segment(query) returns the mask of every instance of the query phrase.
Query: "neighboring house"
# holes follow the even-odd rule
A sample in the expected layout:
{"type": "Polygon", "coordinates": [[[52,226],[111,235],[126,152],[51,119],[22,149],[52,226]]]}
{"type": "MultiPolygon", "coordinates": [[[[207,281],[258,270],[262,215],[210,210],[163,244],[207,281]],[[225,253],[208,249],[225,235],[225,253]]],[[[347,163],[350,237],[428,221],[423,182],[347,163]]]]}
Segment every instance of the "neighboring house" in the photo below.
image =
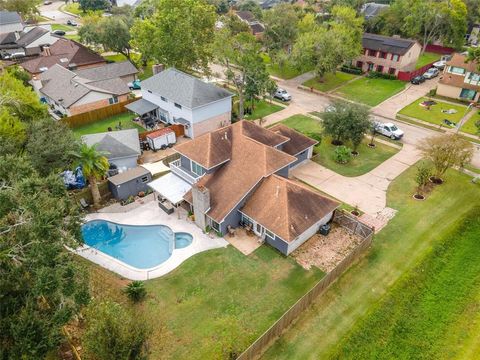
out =
{"type": "Polygon", "coordinates": [[[53,45],[60,38],[51,34],[51,29],[50,25],[44,25],[42,26],[27,27],[21,32],[13,32],[0,35],[0,55],[3,57],[16,53],[23,53],[27,56],[33,56],[38,55],[42,52],[44,47],[53,45]]]}
{"type": "Polygon", "coordinates": [[[195,77],[182,72],[171,67],[141,82],[142,99],[125,106],[125,107],[141,116],[153,116],[165,124],[179,124],[185,127],[185,136],[193,138],[227,125],[231,123],[232,93],[212,84],[206,83],[195,77]]]}
{"type": "Polygon", "coordinates": [[[367,20],[371,19],[377,16],[383,11],[389,8],[389,4],[381,4],[373,2],[369,2],[362,5],[360,12],[364,17],[367,20]]]}
{"type": "Polygon", "coordinates": [[[20,15],[16,12],[5,11],[1,10],[0,13],[0,34],[15,32],[20,32],[23,30],[24,26],[20,15]]]}
{"type": "Polygon", "coordinates": [[[19,65],[33,76],[42,73],[57,64],[70,70],[74,70],[98,66],[106,63],[106,60],[100,55],[81,44],[65,38],[59,38],[56,42],[50,46],[44,46],[42,51],[38,57],[24,61],[19,65]]]}
{"type": "Polygon", "coordinates": [[[391,74],[392,75],[397,75],[399,71],[406,72],[414,70],[421,51],[421,46],[417,41],[408,39],[403,39],[395,36],[391,37],[368,33],[364,33],[362,39],[363,52],[358,58],[353,61],[353,65],[360,68],[365,72],[374,71],[391,74]]]}
{"type": "Polygon", "coordinates": [[[32,82],[34,88],[39,94],[44,102],[50,105],[52,110],[59,112],[63,115],[68,116],[74,115],[105,107],[120,102],[126,101],[130,92],[127,83],[138,71],[131,63],[127,61],[128,62],[107,64],[99,67],[83,70],[71,71],[57,64],[48,70],[36,77],[32,82]]]}
{"type": "Polygon", "coordinates": [[[479,64],[476,62],[466,62],[466,56],[461,54],[455,53],[450,61],[447,62],[443,73],[438,82],[437,93],[439,95],[456,99],[475,101],[480,102],[480,75],[479,64]]]}
{"type": "Polygon", "coordinates": [[[468,45],[473,46],[480,46],[480,24],[471,24],[468,29],[466,37],[467,43],[468,45]]]}
{"type": "Polygon", "coordinates": [[[141,154],[138,130],[134,129],[129,129],[127,130],[123,130],[85,135],[81,138],[82,142],[89,146],[96,145],[96,149],[99,151],[105,152],[110,164],[115,165],[121,174],[129,169],[137,168],[137,160],[141,154]]]}
{"type": "Polygon", "coordinates": [[[171,173],[151,183],[151,187],[157,192],[159,201],[170,199],[184,200],[189,204],[197,225],[204,230],[208,226],[225,235],[230,227],[250,226],[253,232],[285,255],[289,254],[319,230],[320,226],[331,220],[338,203],[298,183],[288,179],[289,170],[312,156],[314,146],[317,142],[283,125],[277,125],[269,130],[247,121],[240,121],[174,147],[180,155],[180,159],[170,163],[171,173]],[[183,197],[178,196],[183,191],[183,197]]]}
{"type": "Polygon", "coordinates": [[[252,12],[248,11],[236,11],[235,14],[238,18],[249,26],[252,34],[257,38],[261,38],[262,37],[265,30],[265,26],[255,19],[255,17],[252,12]]]}
{"type": "Polygon", "coordinates": [[[147,183],[149,183],[152,179],[152,174],[147,170],[140,166],[136,167],[128,170],[121,173],[108,178],[110,192],[111,192],[113,197],[118,200],[124,200],[132,196],[137,196],[141,192],[146,192],[148,189],[147,183]]]}

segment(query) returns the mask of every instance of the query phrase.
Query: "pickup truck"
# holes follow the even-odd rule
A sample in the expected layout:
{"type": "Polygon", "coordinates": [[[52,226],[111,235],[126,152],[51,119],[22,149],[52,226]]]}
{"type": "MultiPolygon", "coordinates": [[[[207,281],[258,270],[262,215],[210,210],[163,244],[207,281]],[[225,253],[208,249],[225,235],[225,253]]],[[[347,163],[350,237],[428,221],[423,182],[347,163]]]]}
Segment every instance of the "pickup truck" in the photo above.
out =
{"type": "Polygon", "coordinates": [[[398,128],[395,124],[391,123],[384,123],[376,121],[374,122],[375,130],[376,132],[381,134],[392,139],[393,140],[398,140],[402,138],[404,134],[404,132],[398,128]]]}

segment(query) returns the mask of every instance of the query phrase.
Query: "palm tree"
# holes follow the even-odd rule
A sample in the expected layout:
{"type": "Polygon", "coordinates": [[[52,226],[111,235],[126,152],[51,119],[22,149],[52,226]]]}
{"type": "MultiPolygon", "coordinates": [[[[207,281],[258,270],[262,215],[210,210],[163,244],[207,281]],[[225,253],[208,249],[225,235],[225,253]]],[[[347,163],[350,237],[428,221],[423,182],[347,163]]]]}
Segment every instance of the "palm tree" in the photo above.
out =
{"type": "Polygon", "coordinates": [[[82,144],[78,152],[72,152],[71,155],[77,159],[77,163],[82,167],[83,172],[89,183],[95,208],[99,207],[101,199],[100,193],[98,187],[97,180],[101,179],[107,172],[110,166],[108,160],[105,156],[107,153],[96,150],[96,145],[90,146],[82,144]]]}

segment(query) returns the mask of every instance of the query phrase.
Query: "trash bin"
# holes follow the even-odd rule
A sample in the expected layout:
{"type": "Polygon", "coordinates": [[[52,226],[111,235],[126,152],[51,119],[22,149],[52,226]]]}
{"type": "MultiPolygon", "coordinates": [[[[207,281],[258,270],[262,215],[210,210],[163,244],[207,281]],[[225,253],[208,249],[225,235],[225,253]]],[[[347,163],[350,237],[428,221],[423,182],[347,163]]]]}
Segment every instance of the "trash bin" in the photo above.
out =
{"type": "Polygon", "coordinates": [[[322,235],[327,236],[329,233],[331,229],[330,225],[329,224],[325,224],[320,227],[319,232],[322,235]]]}

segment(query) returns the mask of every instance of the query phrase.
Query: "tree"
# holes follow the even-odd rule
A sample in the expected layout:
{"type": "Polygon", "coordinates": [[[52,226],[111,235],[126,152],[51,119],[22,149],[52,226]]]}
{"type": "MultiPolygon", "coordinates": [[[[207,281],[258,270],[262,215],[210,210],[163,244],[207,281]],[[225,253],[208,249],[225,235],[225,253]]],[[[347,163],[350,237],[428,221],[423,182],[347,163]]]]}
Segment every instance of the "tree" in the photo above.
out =
{"type": "Polygon", "coordinates": [[[71,153],[78,150],[79,145],[70,128],[66,125],[60,122],[56,122],[50,118],[45,118],[34,122],[30,125],[28,131],[29,135],[26,146],[27,151],[35,168],[41,176],[45,176],[53,171],[57,171],[61,172],[71,165],[73,159],[71,153]]]}
{"type": "Polygon", "coordinates": [[[477,133],[476,131],[477,135],[479,135],[480,137],[480,120],[477,120],[475,123],[476,129],[477,127],[477,133]]]}
{"type": "Polygon", "coordinates": [[[226,14],[228,11],[230,6],[228,0],[207,0],[207,3],[214,6],[216,10],[217,14],[226,14]]]}
{"type": "Polygon", "coordinates": [[[9,112],[5,109],[0,109],[0,154],[13,154],[17,153],[22,146],[25,141],[26,137],[26,131],[25,126],[16,116],[11,116],[9,112]]]}
{"type": "Polygon", "coordinates": [[[0,9],[10,11],[14,11],[19,13],[25,19],[30,18],[40,13],[37,8],[38,0],[0,0],[0,9]]]}
{"type": "Polygon", "coordinates": [[[477,62],[478,66],[478,70],[480,71],[480,47],[473,48],[473,47],[468,49],[468,54],[466,60],[468,62],[474,61],[477,62]]]}
{"type": "Polygon", "coordinates": [[[435,170],[434,176],[438,179],[450,168],[457,166],[462,167],[470,162],[473,155],[473,145],[456,134],[443,134],[430,137],[423,140],[418,147],[424,157],[431,161],[435,170]]]}
{"type": "Polygon", "coordinates": [[[417,192],[419,195],[423,195],[424,190],[429,181],[429,179],[431,176],[431,167],[425,164],[426,163],[421,163],[421,164],[417,166],[417,170],[415,178],[415,182],[417,183],[417,192]]]}
{"type": "Polygon", "coordinates": [[[229,15],[225,15],[222,19],[224,23],[224,25],[232,35],[237,35],[238,33],[245,32],[250,33],[250,29],[249,25],[239,19],[236,15],[232,14],[227,14],[229,15]]]}
{"type": "Polygon", "coordinates": [[[57,175],[41,176],[36,172],[28,158],[15,155],[0,156],[0,317],[0,353],[3,359],[40,359],[45,358],[46,353],[56,348],[63,339],[61,329],[89,300],[87,275],[73,259],[73,255],[65,250],[64,246],[75,248],[81,244],[80,229],[80,215],[77,206],[71,201],[66,192],[62,181],[57,175]]]}
{"type": "Polygon", "coordinates": [[[78,165],[82,166],[83,173],[89,182],[94,204],[94,207],[98,208],[101,202],[101,198],[98,187],[97,180],[102,179],[105,175],[109,168],[109,163],[104,152],[100,152],[96,150],[95,145],[91,146],[84,144],[82,144],[77,152],[72,152],[71,155],[76,158],[78,165]]]}
{"type": "Polygon", "coordinates": [[[349,104],[349,115],[350,119],[348,129],[348,136],[353,146],[353,153],[358,155],[357,151],[358,147],[363,140],[366,133],[373,127],[373,123],[370,117],[369,111],[367,107],[361,105],[353,104],[349,104]]]}
{"type": "Polygon", "coordinates": [[[86,329],[82,343],[89,358],[100,360],[114,360],[121,359],[126,360],[145,359],[147,354],[147,341],[149,333],[145,319],[139,314],[125,309],[120,304],[108,301],[96,303],[92,303],[88,308],[86,312],[86,329]]]}
{"type": "Polygon", "coordinates": [[[138,302],[142,300],[146,297],[147,293],[145,286],[143,281],[131,281],[124,289],[124,291],[133,302],[138,302]]]}
{"type": "Polygon", "coordinates": [[[263,37],[264,43],[270,53],[285,49],[290,49],[294,42],[298,31],[297,24],[299,20],[299,13],[294,5],[282,3],[264,13],[263,22],[265,26],[265,31],[263,37]]]}
{"type": "Polygon", "coordinates": [[[262,58],[260,55],[261,51],[260,46],[253,35],[243,32],[233,36],[228,29],[225,28],[217,33],[214,47],[217,60],[225,69],[225,74],[228,79],[233,82],[239,96],[239,116],[241,120],[244,115],[244,104],[245,98],[249,98],[253,100],[255,96],[264,95],[271,86],[269,83],[269,76],[262,58]]]}
{"type": "Polygon", "coordinates": [[[110,4],[107,0],[78,0],[80,9],[85,13],[86,12],[90,10],[94,11],[97,10],[102,10],[108,8],[110,4]]]}
{"type": "Polygon", "coordinates": [[[206,4],[203,0],[179,0],[175,1],[165,0],[159,0],[155,5],[155,11],[152,16],[143,20],[137,20],[131,29],[132,45],[138,49],[146,59],[152,59],[167,66],[172,66],[182,70],[189,71],[193,69],[208,71],[208,63],[212,57],[212,50],[211,46],[214,36],[216,16],[214,6],[206,4]]]}
{"type": "Polygon", "coordinates": [[[261,20],[262,18],[262,10],[258,2],[254,0],[242,0],[238,6],[238,10],[243,11],[249,11],[254,15],[257,20],[261,20]]]}

